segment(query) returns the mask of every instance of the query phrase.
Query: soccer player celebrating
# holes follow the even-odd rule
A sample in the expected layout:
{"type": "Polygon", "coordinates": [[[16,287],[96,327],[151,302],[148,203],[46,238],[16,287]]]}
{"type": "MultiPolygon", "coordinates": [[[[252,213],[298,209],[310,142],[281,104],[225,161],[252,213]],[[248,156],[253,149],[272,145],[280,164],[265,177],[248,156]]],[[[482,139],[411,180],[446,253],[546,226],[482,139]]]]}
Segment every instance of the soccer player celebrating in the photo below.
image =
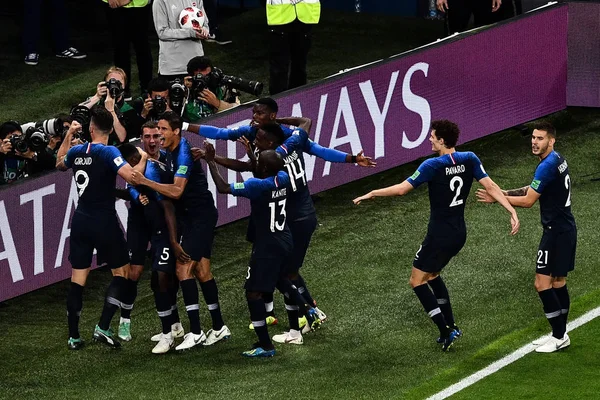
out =
{"type": "Polygon", "coordinates": [[[265,301],[263,297],[263,293],[273,293],[280,276],[286,258],[292,249],[292,236],[286,221],[286,204],[290,181],[287,173],[283,171],[283,161],[280,155],[270,149],[259,154],[254,177],[242,183],[228,184],[222,177],[214,160],[215,149],[210,143],[205,142],[206,159],[218,191],[222,193],[246,197],[251,200],[251,220],[254,227],[254,240],[252,252],[245,283],[246,295],[252,323],[259,340],[253,349],[243,352],[244,357],[271,357],[276,353],[269,336],[266,321],[265,301]]]}
{"type": "MultiPolygon", "coordinates": [[[[567,320],[570,304],[570,299],[566,283],[567,274],[574,269],[577,238],[576,224],[571,211],[571,182],[567,161],[553,148],[556,141],[556,129],[548,122],[535,123],[531,141],[533,154],[539,157],[540,161],[536,169],[532,183],[528,186],[503,192],[512,206],[530,208],[539,199],[543,233],[537,254],[535,287],[543,305],[544,312],[552,328],[552,337],[535,343],[540,345],[535,351],[542,353],[554,352],[570,345],[570,339],[566,331],[567,320]]],[[[477,196],[480,202],[492,203],[495,199],[488,192],[478,189],[477,196]]]]}
{"type": "MultiPolygon", "coordinates": [[[[317,310],[320,321],[324,321],[327,317],[316,305],[316,301],[313,299],[299,270],[303,263],[313,234],[317,225],[316,211],[313,204],[307,184],[303,152],[317,156],[327,161],[339,163],[355,163],[364,167],[375,167],[376,163],[372,161],[370,157],[364,156],[362,151],[355,156],[333,149],[323,147],[311,140],[307,140],[304,147],[296,148],[295,153],[291,151],[284,159],[285,166],[292,182],[292,192],[290,196],[288,207],[289,212],[288,219],[294,242],[293,252],[286,263],[286,268],[293,283],[305,299],[306,303],[317,310]]],[[[298,128],[293,129],[281,125],[287,140],[283,144],[284,148],[291,145],[287,144],[294,132],[303,131],[306,136],[312,122],[307,118],[277,118],[278,104],[272,98],[260,98],[253,106],[253,116],[251,124],[233,129],[225,129],[204,125],[186,125],[184,129],[211,139],[230,140],[237,140],[244,137],[253,143],[259,129],[269,124],[278,123],[295,124],[298,128]]],[[[278,323],[273,310],[273,303],[266,294],[266,300],[268,315],[267,321],[269,325],[278,323]]],[[[305,325],[304,332],[310,332],[311,326],[305,325]]]]}
{"type": "MultiPolygon", "coordinates": [[[[116,215],[114,192],[117,174],[130,183],[135,170],[124,160],[116,147],[107,145],[108,139],[113,129],[113,117],[104,107],[94,106],[91,110],[90,134],[92,141],[69,148],[73,134],[82,128],[75,120],[71,125],[58,152],[56,167],[62,171],[72,168],[79,195],[79,201],[72,220],[69,259],[72,265],[71,283],[67,299],[67,310],[69,330],[68,349],[79,350],[84,343],[80,336],[78,325],[82,306],[83,289],[89,274],[94,249],[98,249],[98,256],[107,262],[112,271],[113,277],[107,289],[104,306],[100,320],[93,333],[94,340],[115,348],[120,347],[120,343],[114,338],[110,328],[111,319],[120,305],[126,288],[129,269],[129,259],[127,245],[116,215]]],[[[142,162],[146,161],[143,155],[142,162]]]]}
{"type": "Polygon", "coordinates": [[[210,345],[229,337],[231,333],[223,321],[219,305],[217,285],[210,269],[210,260],[215,228],[218,216],[212,195],[208,188],[207,180],[199,160],[194,161],[189,143],[180,135],[182,124],[181,118],[173,112],[166,112],[161,115],[158,126],[163,138],[163,146],[167,151],[167,164],[175,174],[173,184],[158,183],[146,178],[140,173],[133,173],[133,184],[143,185],[167,197],[179,200],[176,205],[177,223],[180,228],[181,244],[177,237],[172,234],[170,239],[172,248],[177,259],[176,270],[190,322],[190,332],[184,336],[184,340],[175,350],[187,350],[199,344],[210,345]],[[212,328],[206,336],[200,326],[197,285],[194,274],[197,276],[212,319],[212,328]]]}
{"type": "Polygon", "coordinates": [[[353,200],[356,205],[361,201],[386,196],[403,196],[423,183],[428,182],[431,212],[427,235],[415,256],[410,279],[410,284],[425,310],[439,329],[440,335],[438,342],[442,344],[442,350],[447,351],[462,333],[455,324],[448,291],[440,275],[441,271],[462,248],[466,241],[466,227],[464,217],[465,202],[469,194],[473,179],[478,180],[492,197],[498,201],[511,215],[512,235],[517,234],[519,227],[519,221],[516,212],[504,197],[498,186],[489,178],[477,156],[471,152],[457,152],[455,148],[459,135],[458,125],[446,120],[432,121],[430,139],[432,150],[437,153],[438,157],[428,159],[421,164],[413,175],[400,184],[372,191],[353,200]]]}

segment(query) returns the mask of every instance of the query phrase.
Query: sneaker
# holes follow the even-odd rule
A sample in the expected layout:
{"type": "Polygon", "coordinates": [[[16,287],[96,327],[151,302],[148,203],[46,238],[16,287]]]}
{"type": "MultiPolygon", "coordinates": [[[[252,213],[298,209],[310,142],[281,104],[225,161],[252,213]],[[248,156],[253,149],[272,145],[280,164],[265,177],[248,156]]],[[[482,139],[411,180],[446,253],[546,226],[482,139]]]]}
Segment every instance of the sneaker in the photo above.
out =
{"type": "Polygon", "coordinates": [[[444,338],[442,345],[442,351],[447,352],[452,346],[454,342],[459,336],[459,334],[457,330],[453,330],[450,333],[448,338],[444,338]]]}
{"type": "Polygon", "coordinates": [[[154,354],[162,354],[167,353],[173,346],[174,348],[174,339],[170,332],[167,334],[161,334],[161,338],[160,339],[156,345],[152,350],[153,355],[154,354]]]}
{"type": "Polygon", "coordinates": [[[315,307],[315,309],[319,318],[321,323],[325,322],[327,319],[327,318],[326,314],[317,307],[315,307]]]}
{"type": "Polygon", "coordinates": [[[570,339],[566,332],[563,338],[559,339],[552,337],[545,343],[534,350],[539,353],[549,353],[557,351],[565,348],[570,346],[570,339]]]}
{"type": "Polygon", "coordinates": [[[25,64],[34,66],[38,64],[39,60],[39,54],[37,53],[31,53],[27,55],[24,60],[25,64]]]}
{"type": "Polygon", "coordinates": [[[108,345],[110,347],[117,349],[121,347],[121,344],[114,338],[114,334],[110,329],[105,331],[100,328],[96,325],[93,335],[93,341],[98,342],[108,345]]]}
{"type": "Polygon", "coordinates": [[[201,331],[198,335],[191,332],[185,334],[183,342],[176,347],[176,351],[188,350],[195,346],[203,343],[206,339],[205,333],[201,331]]]}
{"type": "Polygon", "coordinates": [[[550,333],[548,334],[543,336],[531,342],[535,346],[540,346],[548,342],[548,341],[552,336],[552,334],[550,333]]]}
{"type": "MultiPolygon", "coordinates": [[[[184,337],[185,333],[184,329],[181,323],[179,322],[178,322],[171,325],[171,334],[174,339],[184,337]]],[[[163,336],[162,332],[151,337],[150,341],[157,342],[161,340],[162,334],[163,336]]]]}
{"type": "Polygon", "coordinates": [[[79,59],[83,59],[87,57],[85,53],[78,51],[76,48],[70,47],[69,48],[56,55],[56,57],[61,58],[79,59]]]}
{"type": "MultiPolygon", "coordinates": [[[[457,339],[461,337],[462,337],[463,332],[459,328],[456,324],[453,327],[454,331],[456,331],[456,337],[457,339]]],[[[440,337],[438,337],[436,341],[436,342],[440,344],[444,342],[444,339],[440,337]]]]}
{"type": "Polygon", "coordinates": [[[131,326],[131,322],[126,322],[121,319],[118,330],[118,337],[124,341],[130,341],[132,340],[131,331],[130,332],[131,326]]]}
{"type": "Polygon", "coordinates": [[[224,45],[232,43],[232,40],[227,37],[217,30],[213,30],[215,31],[211,32],[205,41],[211,43],[216,43],[220,45],[224,45]]]}
{"type": "MultiPolygon", "coordinates": [[[[267,316],[266,321],[266,325],[269,326],[278,325],[278,320],[276,317],[272,316],[267,316]]],[[[251,322],[249,325],[249,329],[251,330],[255,330],[251,322]]]]}
{"type": "Polygon", "coordinates": [[[284,334],[273,335],[272,340],[278,343],[291,344],[302,345],[303,343],[303,339],[302,334],[298,331],[294,332],[293,334],[291,330],[287,332],[282,333],[284,334]]]}
{"type": "Polygon", "coordinates": [[[210,346],[222,340],[228,339],[232,335],[229,329],[226,325],[222,325],[224,326],[219,330],[214,330],[212,329],[207,332],[206,339],[203,344],[205,346],[210,346]]]}
{"type": "Polygon", "coordinates": [[[265,350],[261,347],[257,347],[247,351],[244,351],[242,354],[243,356],[252,358],[257,357],[273,357],[275,354],[275,349],[269,350],[265,350]]]}
{"type": "Polygon", "coordinates": [[[79,350],[84,347],[84,342],[81,338],[75,339],[70,337],[68,340],[68,349],[71,350],[79,350]]]}

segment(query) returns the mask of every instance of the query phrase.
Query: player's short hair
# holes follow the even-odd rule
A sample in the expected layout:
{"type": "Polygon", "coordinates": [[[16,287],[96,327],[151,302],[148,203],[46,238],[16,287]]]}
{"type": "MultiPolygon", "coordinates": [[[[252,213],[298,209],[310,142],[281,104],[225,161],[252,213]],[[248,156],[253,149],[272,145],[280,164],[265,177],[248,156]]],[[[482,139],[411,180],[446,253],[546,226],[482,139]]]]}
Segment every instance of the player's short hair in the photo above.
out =
{"type": "Polygon", "coordinates": [[[114,122],[112,114],[102,105],[94,105],[90,110],[91,117],[90,122],[100,131],[104,134],[108,135],[112,132],[113,128],[113,122],[114,122]]]}
{"type": "Polygon", "coordinates": [[[447,148],[452,148],[456,146],[460,132],[459,128],[455,123],[448,120],[436,120],[431,123],[431,129],[435,131],[435,136],[439,139],[444,138],[444,143],[447,148]]]}
{"type": "Polygon", "coordinates": [[[260,153],[259,157],[261,162],[264,163],[268,173],[272,174],[276,174],[280,170],[284,169],[284,163],[283,159],[280,154],[273,150],[265,150],[260,153]]]}
{"type": "Polygon", "coordinates": [[[159,120],[165,120],[173,131],[177,129],[181,131],[182,127],[182,120],[180,116],[176,113],[172,111],[168,111],[160,115],[159,120]]]}
{"type": "Polygon", "coordinates": [[[280,125],[276,123],[272,122],[264,125],[260,129],[264,131],[270,141],[278,144],[282,144],[285,140],[285,136],[283,131],[280,125]]]}
{"type": "Polygon", "coordinates": [[[551,138],[556,138],[556,130],[554,126],[549,121],[543,120],[535,123],[534,122],[533,128],[534,130],[538,130],[547,132],[548,136],[553,137],[551,138]]]}
{"type": "Polygon", "coordinates": [[[157,129],[158,127],[157,123],[155,121],[149,120],[150,121],[146,121],[141,127],[141,134],[143,134],[144,130],[144,129],[148,128],[149,129],[157,129]]]}
{"type": "Polygon", "coordinates": [[[139,153],[136,146],[130,143],[124,143],[120,145],[119,144],[118,148],[122,155],[125,160],[128,160],[137,155],[139,155],[139,153]]]}
{"type": "Polygon", "coordinates": [[[171,85],[167,79],[163,77],[156,77],[151,80],[148,84],[147,90],[150,94],[154,92],[163,92],[169,90],[171,85]]]}
{"type": "Polygon", "coordinates": [[[122,75],[125,86],[127,85],[127,75],[123,69],[115,66],[111,66],[106,72],[104,78],[105,82],[107,80],[108,76],[112,73],[118,73],[122,75]]]}
{"type": "Polygon", "coordinates": [[[278,106],[277,102],[273,99],[269,97],[264,97],[266,98],[261,98],[256,101],[256,104],[259,104],[267,106],[271,111],[272,112],[277,113],[278,111],[278,106]]]}
{"type": "Polygon", "coordinates": [[[4,140],[8,135],[9,134],[15,132],[13,131],[18,131],[22,134],[23,132],[21,127],[19,123],[15,121],[8,121],[0,125],[0,140],[4,140]]]}
{"type": "Polygon", "coordinates": [[[208,57],[202,56],[197,56],[188,61],[187,68],[188,75],[194,75],[196,71],[200,70],[204,70],[210,67],[212,70],[214,67],[212,61],[208,57]]]}

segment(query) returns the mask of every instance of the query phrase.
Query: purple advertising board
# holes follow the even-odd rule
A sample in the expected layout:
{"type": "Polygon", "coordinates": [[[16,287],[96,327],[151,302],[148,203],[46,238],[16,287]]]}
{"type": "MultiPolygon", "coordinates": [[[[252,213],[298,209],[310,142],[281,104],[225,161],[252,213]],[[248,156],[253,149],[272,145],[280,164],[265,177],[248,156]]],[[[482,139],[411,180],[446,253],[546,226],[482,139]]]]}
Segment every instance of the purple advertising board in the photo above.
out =
{"type": "MultiPolygon", "coordinates": [[[[460,144],[565,108],[567,65],[567,6],[557,6],[477,33],[465,35],[338,75],[277,98],[281,116],[290,115],[310,117],[313,122],[310,137],[321,145],[355,154],[362,150],[378,162],[377,168],[362,168],[349,164],[332,164],[305,154],[307,178],[313,194],[414,160],[429,154],[428,129],[432,120],[446,118],[457,122],[461,129],[460,144]]],[[[77,202],[77,191],[70,173],[56,172],[0,191],[0,301],[19,295],[66,278],[71,275],[68,260],[70,219],[77,202]]],[[[248,216],[249,204],[245,200],[220,195],[216,196],[220,225],[248,216]]],[[[251,108],[243,106],[211,119],[209,123],[223,128],[250,123],[251,108]]],[[[217,153],[241,159],[244,154],[242,146],[234,142],[217,142],[217,153]]],[[[123,202],[117,202],[117,211],[123,224],[128,210],[123,202]]],[[[184,134],[194,145],[201,145],[203,138],[190,133],[184,134]]],[[[244,178],[229,171],[226,175],[230,182],[244,178]]],[[[209,187],[215,193],[214,183],[209,179],[209,187]]]]}
{"type": "Polygon", "coordinates": [[[579,106],[596,107],[600,106],[600,3],[582,3],[574,2],[568,4],[568,73],[567,96],[567,106],[579,106]]]}

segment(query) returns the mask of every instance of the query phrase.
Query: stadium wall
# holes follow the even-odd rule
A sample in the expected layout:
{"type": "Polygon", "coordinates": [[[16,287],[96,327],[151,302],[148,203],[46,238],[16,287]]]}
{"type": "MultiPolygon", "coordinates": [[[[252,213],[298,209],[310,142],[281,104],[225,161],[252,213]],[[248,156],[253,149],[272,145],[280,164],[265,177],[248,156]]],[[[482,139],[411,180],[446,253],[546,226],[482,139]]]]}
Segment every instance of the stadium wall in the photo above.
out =
{"type": "MultiPolygon", "coordinates": [[[[429,155],[428,128],[432,120],[448,118],[457,122],[462,129],[461,144],[565,108],[567,79],[567,5],[560,5],[535,12],[520,18],[475,32],[471,32],[340,74],[277,97],[281,115],[309,116],[313,121],[311,138],[322,145],[356,154],[361,150],[376,159],[379,167],[367,169],[345,164],[334,164],[306,155],[306,173],[313,194],[429,155]]],[[[67,278],[71,275],[68,259],[69,249],[70,220],[78,200],[76,187],[70,173],[53,172],[42,177],[13,184],[0,191],[0,302],[67,278]]],[[[231,222],[249,215],[249,202],[229,196],[217,196],[220,225],[231,222]]],[[[249,124],[251,116],[251,104],[214,117],[207,123],[223,127],[249,124]]],[[[218,154],[242,158],[244,150],[234,142],[218,142],[216,146],[218,154]]],[[[117,201],[117,211],[122,224],[126,226],[127,209],[124,201],[117,201]]],[[[202,138],[187,132],[186,136],[194,145],[201,146],[202,138]]],[[[240,176],[231,171],[226,175],[229,181],[240,180],[240,176]]],[[[209,179],[211,190],[215,193],[214,183],[209,179]]],[[[340,199],[347,202],[350,208],[351,199],[340,199]]],[[[399,175],[398,182],[407,177],[399,175]]]]}

